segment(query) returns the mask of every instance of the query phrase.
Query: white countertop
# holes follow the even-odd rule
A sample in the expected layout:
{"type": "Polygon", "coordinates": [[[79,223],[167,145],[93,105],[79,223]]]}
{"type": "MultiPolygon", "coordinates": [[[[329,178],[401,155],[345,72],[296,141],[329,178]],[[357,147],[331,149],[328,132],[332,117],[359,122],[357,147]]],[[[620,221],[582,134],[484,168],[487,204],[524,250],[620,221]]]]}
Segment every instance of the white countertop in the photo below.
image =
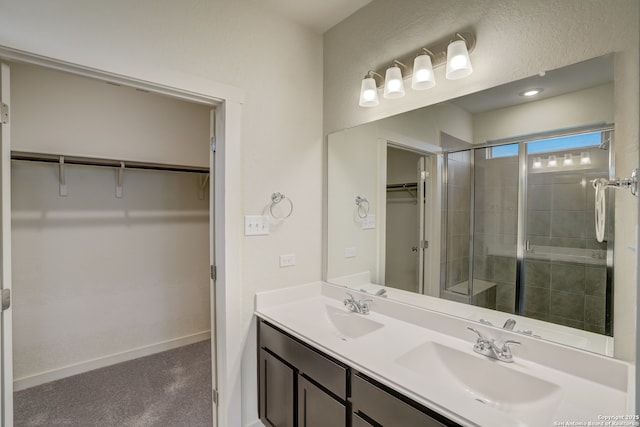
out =
{"type": "MultiPolygon", "coordinates": [[[[318,282],[310,284],[256,294],[256,315],[270,322],[342,362],[464,426],[508,427],[519,426],[534,427],[560,425],[553,423],[580,422],[602,422],[604,417],[630,415],[634,414],[634,367],[628,363],[510,332],[486,327],[466,320],[425,309],[352,291],[354,298],[372,298],[371,312],[366,318],[383,326],[365,335],[355,338],[346,337],[320,317],[329,310],[346,310],[342,302],[346,294],[344,287],[318,282]],[[506,405],[481,403],[464,384],[453,381],[438,368],[421,367],[421,372],[408,368],[404,361],[423,346],[435,343],[465,357],[480,358],[479,366],[491,367],[486,372],[504,372],[493,368],[505,368],[518,375],[524,374],[558,386],[552,398],[540,400],[533,406],[525,404],[506,405]],[[499,362],[473,352],[474,334],[467,329],[469,325],[500,342],[509,339],[519,340],[522,344],[513,348],[514,363],[499,362]],[[485,359],[494,365],[483,365],[485,359]]],[[[517,382],[509,385],[515,394],[520,386],[517,382]]],[[[481,378],[485,372],[477,372],[481,380],[490,382],[493,378],[481,378]]],[[[473,372],[464,375],[477,375],[473,372]]]]}

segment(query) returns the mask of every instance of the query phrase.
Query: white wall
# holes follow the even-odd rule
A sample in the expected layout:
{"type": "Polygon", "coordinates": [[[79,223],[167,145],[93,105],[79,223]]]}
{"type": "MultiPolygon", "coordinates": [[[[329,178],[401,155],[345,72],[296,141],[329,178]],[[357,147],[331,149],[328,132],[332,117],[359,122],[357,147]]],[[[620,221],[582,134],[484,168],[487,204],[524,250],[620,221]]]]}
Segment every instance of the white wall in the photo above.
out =
{"type": "Polygon", "coordinates": [[[132,170],[125,171],[122,199],[115,196],[115,174],[112,168],[71,165],[67,167],[68,196],[60,197],[57,165],[15,160],[12,164],[12,229],[14,376],[20,387],[30,386],[141,355],[139,348],[149,347],[146,352],[161,351],[177,344],[189,344],[194,337],[201,340],[209,337],[209,251],[208,232],[209,210],[208,196],[200,200],[198,174],[132,170]]]}
{"type": "MultiPolygon", "coordinates": [[[[257,416],[255,397],[255,335],[249,332],[255,292],[317,280],[321,277],[322,157],[322,36],[280,17],[257,1],[205,0],[169,1],[144,0],[135,2],[120,0],[100,3],[77,0],[47,1],[0,0],[0,44],[50,57],[148,81],[172,81],[174,86],[187,88],[207,86],[234,93],[234,87],[243,92],[241,135],[232,135],[241,146],[243,163],[230,165],[241,178],[227,182],[227,199],[238,205],[241,214],[260,214],[267,205],[273,192],[282,191],[295,202],[294,216],[274,227],[270,236],[245,238],[228,244],[241,249],[228,261],[236,266],[242,283],[227,283],[234,291],[230,300],[240,302],[227,310],[241,316],[242,327],[230,332],[230,336],[244,344],[243,379],[234,373],[239,369],[240,360],[230,360],[229,375],[233,377],[229,390],[237,396],[243,388],[243,410],[230,410],[228,426],[252,422],[257,416]],[[295,253],[298,265],[284,269],[278,267],[278,254],[295,253]]],[[[241,230],[235,228],[227,231],[234,240],[241,230]]],[[[231,408],[238,408],[239,402],[223,402],[231,408]]]]}
{"type": "MultiPolygon", "coordinates": [[[[325,134],[484,89],[591,58],[615,52],[615,77],[616,171],[627,174],[638,165],[638,87],[639,5],[636,0],[621,0],[614,2],[595,0],[586,1],[580,0],[524,2],[520,0],[486,0],[474,1],[406,0],[401,3],[381,0],[375,0],[324,34],[325,49],[324,128],[325,134]],[[476,35],[477,45],[471,57],[475,73],[463,80],[450,82],[444,78],[444,68],[436,68],[437,86],[427,91],[407,91],[407,96],[399,100],[383,100],[376,108],[362,108],[357,105],[363,73],[465,28],[471,28],[476,35]]],[[[616,238],[615,345],[616,358],[635,361],[637,248],[636,234],[624,230],[636,230],[638,208],[636,199],[627,192],[618,192],[616,199],[616,238]]]]}

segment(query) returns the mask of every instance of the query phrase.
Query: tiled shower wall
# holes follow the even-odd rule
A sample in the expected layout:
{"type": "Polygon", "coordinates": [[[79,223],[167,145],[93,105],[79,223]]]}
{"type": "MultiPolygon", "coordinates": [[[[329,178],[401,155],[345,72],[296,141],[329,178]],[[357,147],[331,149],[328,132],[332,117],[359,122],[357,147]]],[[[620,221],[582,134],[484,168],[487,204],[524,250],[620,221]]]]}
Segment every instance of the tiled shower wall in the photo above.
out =
{"type": "Polygon", "coordinates": [[[475,295],[474,304],[507,312],[514,312],[515,302],[517,226],[518,204],[518,156],[491,158],[487,159],[490,149],[475,150],[474,250],[473,278],[497,284],[482,295],[475,295]]]}
{"type": "MultiPolygon", "coordinates": [[[[525,315],[543,320],[600,333],[605,333],[606,294],[606,271],[604,252],[607,248],[607,242],[598,243],[595,236],[594,217],[594,203],[595,193],[590,181],[597,177],[608,177],[608,151],[597,148],[589,150],[592,161],[590,168],[564,171],[540,173],[531,173],[528,178],[527,217],[527,236],[534,250],[525,264],[525,315]],[[582,251],[588,256],[592,256],[589,263],[568,262],[549,260],[532,259],[542,250],[541,246],[571,248],[582,251]]],[[[613,209],[606,216],[613,218],[613,209]]]]}

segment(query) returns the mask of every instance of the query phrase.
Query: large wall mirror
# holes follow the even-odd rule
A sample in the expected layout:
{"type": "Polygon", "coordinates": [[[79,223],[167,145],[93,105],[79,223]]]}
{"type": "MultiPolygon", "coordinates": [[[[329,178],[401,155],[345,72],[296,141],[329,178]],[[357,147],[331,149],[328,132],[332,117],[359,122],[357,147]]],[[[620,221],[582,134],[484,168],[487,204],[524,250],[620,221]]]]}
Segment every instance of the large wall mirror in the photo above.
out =
{"type": "Polygon", "coordinates": [[[611,190],[598,195],[603,222],[594,220],[596,193],[592,181],[598,178],[613,179],[615,171],[613,55],[607,55],[473,94],[337,132],[328,136],[328,173],[326,281],[379,296],[391,298],[525,334],[608,355],[613,355],[613,278],[614,196],[611,190]]]}

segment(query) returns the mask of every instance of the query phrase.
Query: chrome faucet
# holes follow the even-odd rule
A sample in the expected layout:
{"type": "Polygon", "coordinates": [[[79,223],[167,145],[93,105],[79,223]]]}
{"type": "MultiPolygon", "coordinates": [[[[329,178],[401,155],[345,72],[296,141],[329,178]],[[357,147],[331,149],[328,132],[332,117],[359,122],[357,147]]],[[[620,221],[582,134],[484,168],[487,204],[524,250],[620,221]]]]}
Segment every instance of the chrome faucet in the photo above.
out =
{"type": "Polygon", "coordinates": [[[369,304],[373,301],[371,299],[355,300],[353,296],[349,293],[347,293],[347,298],[343,302],[349,311],[365,315],[369,314],[370,310],[369,304]]]}
{"type": "Polygon", "coordinates": [[[503,329],[509,330],[513,330],[516,324],[516,320],[512,318],[510,318],[506,320],[503,326],[503,329]]]}
{"type": "Polygon", "coordinates": [[[495,359],[501,361],[509,363],[513,362],[513,356],[511,352],[510,345],[515,344],[521,344],[518,341],[510,340],[505,341],[501,347],[496,344],[494,339],[486,338],[477,330],[468,326],[468,329],[477,334],[478,338],[473,348],[475,352],[495,359]]]}

